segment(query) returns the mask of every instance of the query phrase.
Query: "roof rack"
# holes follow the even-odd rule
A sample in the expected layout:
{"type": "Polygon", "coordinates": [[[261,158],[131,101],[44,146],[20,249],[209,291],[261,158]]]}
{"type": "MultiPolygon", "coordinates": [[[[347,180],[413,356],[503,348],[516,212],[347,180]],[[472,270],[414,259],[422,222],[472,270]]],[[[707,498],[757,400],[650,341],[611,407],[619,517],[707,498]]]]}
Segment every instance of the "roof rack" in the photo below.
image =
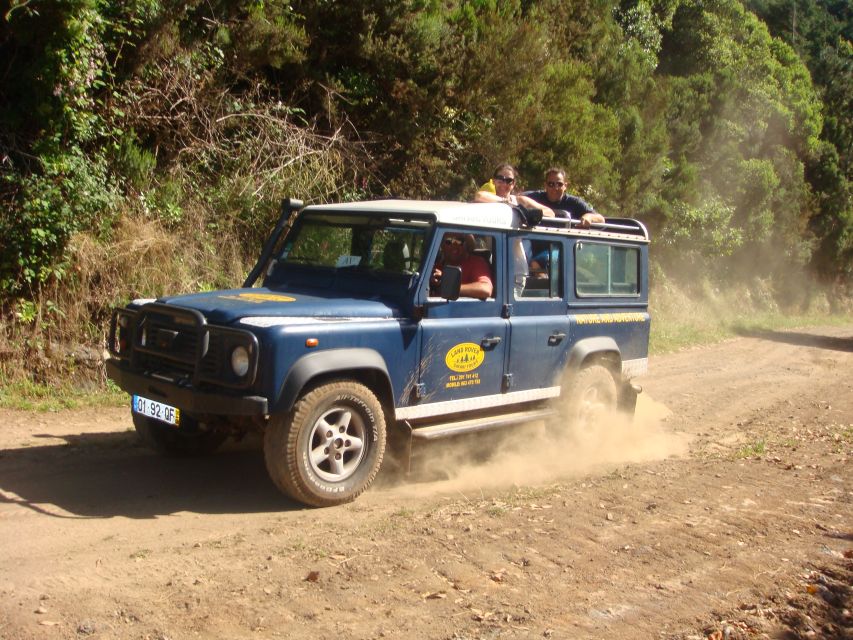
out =
{"type": "Polygon", "coordinates": [[[580,220],[569,218],[556,218],[548,217],[541,220],[538,226],[563,228],[566,229],[578,229],[585,228],[593,230],[619,233],[638,236],[648,240],[649,236],[647,229],[643,223],[634,219],[628,218],[606,217],[604,223],[592,223],[587,227],[582,227],[580,220]]]}

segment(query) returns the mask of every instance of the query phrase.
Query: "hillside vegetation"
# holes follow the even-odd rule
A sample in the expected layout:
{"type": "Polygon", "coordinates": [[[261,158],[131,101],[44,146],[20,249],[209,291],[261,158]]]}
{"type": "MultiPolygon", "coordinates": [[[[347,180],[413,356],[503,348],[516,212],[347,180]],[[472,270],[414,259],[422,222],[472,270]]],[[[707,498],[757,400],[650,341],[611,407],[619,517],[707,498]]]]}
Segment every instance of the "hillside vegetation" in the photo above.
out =
{"type": "Polygon", "coordinates": [[[848,0],[434,0],[203,0],[8,0],[0,5],[0,322],[0,366],[6,375],[22,361],[37,379],[72,368],[85,344],[98,356],[110,307],[133,297],[238,285],[277,215],[278,201],[288,195],[315,202],[383,197],[467,199],[500,161],[518,164],[526,187],[539,187],[544,169],[554,164],[567,167],[571,188],[607,215],[638,217],[650,227],[654,240],[653,286],[675,282],[699,291],[739,284],[767,308],[807,310],[819,285],[832,306],[848,295],[853,269],[853,43],[853,10],[848,0]]]}

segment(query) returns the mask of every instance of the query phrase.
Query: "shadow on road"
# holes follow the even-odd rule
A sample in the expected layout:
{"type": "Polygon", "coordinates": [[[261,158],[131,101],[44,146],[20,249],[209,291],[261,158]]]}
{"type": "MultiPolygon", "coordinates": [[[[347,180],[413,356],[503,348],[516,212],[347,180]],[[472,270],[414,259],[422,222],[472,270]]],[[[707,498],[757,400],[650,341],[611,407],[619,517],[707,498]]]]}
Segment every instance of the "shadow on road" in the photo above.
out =
{"type": "Polygon", "coordinates": [[[853,352],[853,337],[836,337],[796,332],[749,329],[742,327],[736,327],[734,332],[743,337],[749,337],[796,345],[846,352],[853,352]]]}
{"type": "Polygon", "coordinates": [[[183,511],[214,514],[288,511],[303,508],[279,493],[267,475],[261,450],[250,443],[226,444],[220,452],[203,458],[165,458],[142,447],[133,432],[105,432],[68,436],[37,434],[32,437],[66,441],[17,449],[0,450],[0,504],[16,504],[51,516],[63,518],[106,518],[118,516],[145,519],[183,511]]]}

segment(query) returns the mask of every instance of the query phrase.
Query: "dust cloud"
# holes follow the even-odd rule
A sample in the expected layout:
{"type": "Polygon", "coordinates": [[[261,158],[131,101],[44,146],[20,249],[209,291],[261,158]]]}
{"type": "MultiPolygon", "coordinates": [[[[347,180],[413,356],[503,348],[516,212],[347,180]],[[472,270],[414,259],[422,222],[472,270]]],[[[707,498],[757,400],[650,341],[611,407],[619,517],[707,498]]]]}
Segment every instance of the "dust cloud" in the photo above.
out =
{"type": "Polygon", "coordinates": [[[594,437],[577,438],[568,424],[564,429],[539,422],[492,432],[487,431],[419,446],[413,451],[412,472],[409,477],[393,487],[386,484],[385,489],[409,497],[448,493],[464,493],[524,485],[529,486],[580,476],[595,470],[628,463],[636,463],[686,455],[689,443],[688,435],[667,430],[666,421],[671,411],[645,394],[640,394],[633,418],[621,413],[615,413],[603,419],[594,437]]]}

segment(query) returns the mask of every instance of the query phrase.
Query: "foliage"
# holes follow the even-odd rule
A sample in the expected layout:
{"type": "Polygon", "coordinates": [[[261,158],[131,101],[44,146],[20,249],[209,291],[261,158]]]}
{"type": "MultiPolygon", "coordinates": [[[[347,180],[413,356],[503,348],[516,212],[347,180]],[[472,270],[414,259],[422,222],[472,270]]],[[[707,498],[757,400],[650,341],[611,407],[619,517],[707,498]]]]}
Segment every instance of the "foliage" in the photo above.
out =
{"type": "MultiPolygon", "coordinates": [[[[671,175],[672,183],[686,177],[691,186],[672,184],[666,186],[689,202],[691,190],[695,196],[716,198],[733,209],[732,224],[743,239],[740,255],[754,255],[757,250],[773,259],[754,266],[771,270],[780,262],[804,263],[810,252],[809,238],[801,233],[809,216],[809,191],[804,179],[804,163],[819,145],[817,137],[822,125],[819,103],[804,65],[789,47],[770,37],[765,27],[734,0],[711,4],[684,1],[673,16],[672,29],[665,33],[661,55],[661,67],[675,81],[669,120],[674,133],[669,159],[675,165],[687,163],[694,171],[671,175]]],[[[665,197],[660,209],[672,219],[672,199],[665,197]]]]}
{"type": "Polygon", "coordinates": [[[0,133],[4,164],[0,180],[0,203],[4,204],[0,227],[4,247],[0,264],[0,293],[17,293],[24,289],[34,290],[51,278],[63,278],[67,264],[62,252],[73,233],[84,228],[109,228],[111,209],[117,195],[103,150],[96,142],[106,134],[90,89],[105,86],[105,51],[101,41],[107,27],[94,2],[70,1],[45,8],[43,18],[27,5],[15,7],[7,13],[0,37],[3,52],[9,54],[5,70],[9,91],[0,96],[0,117],[6,125],[0,133]],[[40,18],[51,22],[54,29],[48,32],[38,28],[40,18]]]}
{"type": "Polygon", "coordinates": [[[673,217],[673,221],[665,226],[658,238],[663,247],[674,252],[679,252],[683,256],[685,252],[696,251],[700,257],[711,258],[730,255],[744,243],[744,235],[733,220],[735,213],[734,207],[727,204],[717,197],[708,197],[695,206],[681,201],[671,208],[670,213],[673,217]]]}
{"type": "MultiPolygon", "coordinates": [[[[34,349],[64,339],[91,340],[98,336],[108,306],[129,295],[236,284],[276,216],[278,199],[292,195],[312,201],[381,197],[467,198],[499,161],[519,165],[525,188],[536,188],[546,167],[564,165],[573,190],[606,214],[639,216],[657,238],[655,257],[666,271],[685,259],[696,264],[680,274],[708,271],[721,281],[741,273],[781,283],[787,267],[808,271],[844,290],[853,274],[853,50],[850,2],[841,0],[404,0],[392,3],[375,0],[191,0],[181,3],[158,0],[11,0],[0,16],[0,292],[7,343],[26,335],[34,349]]],[[[784,304],[784,286],[770,287],[784,304]]]]}
{"type": "Polygon", "coordinates": [[[810,227],[818,240],[811,267],[826,280],[853,275],[853,42],[853,7],[844,0],[825,0],[816,3],[810,0],[751,0],[746,4],[766,22],[772,34],[790,44],[807,65],[822,96],[824,124],[820,143],[808,157],[806,171],[808,180],[816,196],[814,205],[817,211],[810,221],[810,227]]]}

